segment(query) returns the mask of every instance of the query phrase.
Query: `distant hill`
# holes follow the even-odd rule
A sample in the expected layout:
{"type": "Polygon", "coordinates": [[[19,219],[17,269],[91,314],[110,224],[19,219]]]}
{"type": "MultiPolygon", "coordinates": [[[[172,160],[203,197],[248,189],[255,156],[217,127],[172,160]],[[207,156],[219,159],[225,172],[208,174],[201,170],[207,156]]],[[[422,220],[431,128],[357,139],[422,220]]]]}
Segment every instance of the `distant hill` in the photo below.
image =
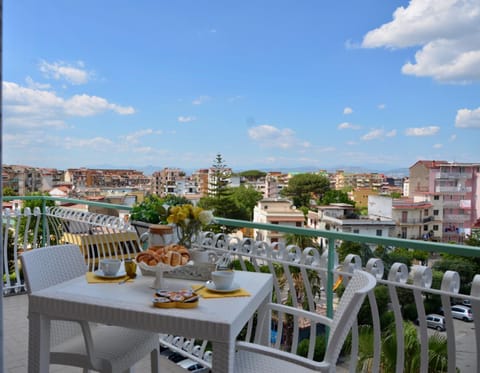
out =
{"type": "MultiPolygon", "coordinates": [[[[285,173],[302,173],[315,172],[324,169],[328,172],[335,172],[338,170],[343,170],[347,173],[380,173],[394,177],[405,177],[409,175],[409,168],[399,168],[387,170],[369,168],[365,167],[341,165],[340,166],[320,168],[318,167],[289,167],[267,168],[258,168],[254,167],[247,169],[242,169],[234,170],[234,172],[241,172],[254,169],[267,172],[274,171],[285,173]]],[[[165,166],[156,166],[152,165],[144,166],[114,166],[106,164],[101,165],[89,165],[88,168],[111,169],[132,169],[141,171],[146,175],[151,175],[156,171],[162,170],[165,166]]],[[[179,167],[189,175],[198,169],[188,169],[179,167]]]]}

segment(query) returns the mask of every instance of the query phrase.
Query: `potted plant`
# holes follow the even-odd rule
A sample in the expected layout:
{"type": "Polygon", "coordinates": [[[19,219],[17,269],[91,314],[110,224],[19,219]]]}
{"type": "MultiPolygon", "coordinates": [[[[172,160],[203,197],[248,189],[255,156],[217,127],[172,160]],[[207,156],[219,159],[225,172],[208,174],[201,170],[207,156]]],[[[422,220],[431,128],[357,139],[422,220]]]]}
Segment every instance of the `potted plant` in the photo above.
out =
{"type": "Polygon", "coordinates": [[[144,233],[149,231],[150,225],[155,224],[167,224],[168,211],[169,205],[165,201],[165,200],[155,195],[149,195],[141,202],[133,206],[130,215],[130,222],[135,228],[139,237],[144,233]]]}
{"type": "Polygon", "coordinates": [[[160,224],[161,225],[168,224],[167,219],[169,215],[170,209],[173,206],[191,203],[184,197],[173,195],[168,195],[162,198],[156,195],[147,195],[143,201],[133,206],[130,215],[130,222],[135,228],[139,237],[144,233],[149,231],[150,226],[154,224],[156,225],[160,224]]]}

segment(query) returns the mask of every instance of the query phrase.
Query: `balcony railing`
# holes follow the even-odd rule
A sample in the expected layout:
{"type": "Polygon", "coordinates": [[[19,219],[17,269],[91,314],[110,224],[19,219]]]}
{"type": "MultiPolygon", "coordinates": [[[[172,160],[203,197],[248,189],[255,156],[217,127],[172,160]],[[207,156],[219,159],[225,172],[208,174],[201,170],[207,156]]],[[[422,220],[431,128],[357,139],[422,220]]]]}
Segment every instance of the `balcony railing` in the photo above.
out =
{"type": "MultiPolygon", "coordinates": [[[[349,365],[351,370],[388,371],[385,357],[393,336],[395,356],[394,366],[396,372],[403,372],[407,362],[418,357],[418,371],[425,372],[439,361],[433,359],[436,355],[429,351],[430,332],[427,328],[426,314],[443,308],[445,320],[445,332],[439,332],[445,347],[443,366],[435,371],[455,372],[457,367],[476,371],[477,358],[480,354],[480,316],[480,275],[475,275],[464,294],[460,292],[460,274],[448,270],[438,279],[426,263],[408,267],[402,263],[390,263],[386,254],[383,258],[368,257],[363,253],[347,255],[339,264],[337,252],[343,242],[361,244],[363,249],[382,247],[385,253],[394,248],[418,250],[434,255],[428,262],[438,259],[438,254],[445,253],[474,258],[480,257],[480,248],[468,246],[335,232],[219,218],[215,221],[226,229],[239,230],[236,234],[204,232],[195,245],[218,255],[228,256],[239,270],[268,271],[274,274],[274,299],[278,302],[285,302],[313,311],[333,315],[337,297],[336,293],[355,268],[363,268],[376,276],[378,283],[375,293],[369,294],[368,305],[363,309],[359,322],[359,328],[355,328],[347,345],[345,356],[350,358],[344,364],[349,365]],[[254,240],[256,230],[276,231],[294,238],[307,237],[318,243],[309,247],[302,247],[294,244],[288,245],[282,242],[273,243],[254,240]],[[463,321],[454,320],[449,306],[453,302],[465,301],[471,304],[474,317],[474,328],[464,328],[463,321]],[[406,339],[412,329],[416,330],[418,349],[414,358],[406,339]],[[466,336],[476,343],[467,344],[471,354],[461,352],[458,346],[466,336]],[[241,236],[241,229],[254,233],[252,237],[241,236]],[[408,323],[407,319],[418,319],[418,327],[408,323]],[[438,309],[432,309],[430,300],[438,304],[438,309]]],[[[30,211],[3,214],[4,230],[4,293],[15,294],[24,291],[18,259],[22,251],[66,241],[69,234],[81,235],[87,263],[93,266],[98,255],[120,255],[133,256],[142,248],[132,227],[122,218],[78,211],[62,207],[45,207],[46,201],[81,203],[97,207],[128,211],[129,207],[84,201],[59,199],[47,197],[37,197],[44,206],[30,211]],[[117,241],[103,240],[105,234],[116,235],[117,241]],[[123,233],[132,238],[124,239],[123,233]]],[[[253,322],[245,330],[246,339],[253,333],[253,322]]]]}

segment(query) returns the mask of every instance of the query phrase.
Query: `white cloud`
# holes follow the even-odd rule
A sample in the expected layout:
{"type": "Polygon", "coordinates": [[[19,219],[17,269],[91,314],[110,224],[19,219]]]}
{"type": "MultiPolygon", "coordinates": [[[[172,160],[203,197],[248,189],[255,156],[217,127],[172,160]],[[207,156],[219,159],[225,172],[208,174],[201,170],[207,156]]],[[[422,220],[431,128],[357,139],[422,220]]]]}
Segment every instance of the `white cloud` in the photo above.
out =
{"type": "Polygon", "coordinates": [[[461,109],[457,111],[455,122],[455,127],[462,128],[480,128],[480,107],[472,110],[468,109],[461,109]]]}
{"type": "Polygon", "coordinates": [[[67,99],[60,97],[53,91],[29,88],[25,87],[13,82],[3,82],[3,89],[4,111],[5,124],[31,128],[38,127],[66,127],[65,119],[69,116],[78,116],[83,117],[96,115],[108,111],[112,111],[122,115],[134,114],[135,110],[131,107],[125,107],[110,103],[105,99],[97,96],[77,95],[67,99]]]}
{"type": "Polygon", "coordinates": [[[273,147],[285,149],[297,147],[302,148],[306,148],[310,147],[310,143],[307,141],[300,140],[295,136],[295,132],[289,128],[281,129],[271,125],[258,125],[260,126],[253,127],[248,130],[248,134],[250,138],[259,143],[263,146],[268,147],[273,147]]]}
{"type": "Polygon", "coordinates": [[[361,137],[362,140],[367,141],[375,140],[380,139],[380,140],[386,137],[395,137],[397,133],[396,129],[387,132],[383,129],[374,129],[369,132],[361,137]]]}
{"type": "Polygon", "coordinates": [[[345,115],[348,115],[353,113],[353,109],[349,107],[345,107],[343,111],[344,116],[345,115]]]}
{"type": "Polygon", "coordinates": [[[211,97],[206,95],[202,95],[192,101],[192,104],[196,105],[200,105],[205,103],[211,100],[211,97]]]}
{"type": "Polygon", "coordinates": [[[106,99],[96,96],[91,96],[84,94],[82,95],[76,95],[69,99],[65,101],[64,108],[66,114],[74,116],[92,116],[110,110],[115,112],[121,115],[127,115],[135,113],[134,107],[123,107],[115,104],[109,103],[106,99]]]}
{"type": "Polygon", "coordinates": [[[196,120],[196,117],[194,116],[179,116],[177,119],[178,122],[182,123],[186,123],[191,122],[196,120]]]}
{"type": "Polygon", "coordinates": [[[27,76],[25,80],[27,84],[27,87],[33,89],[49,89],[51,88],[50,84],[46,83],[40,83],[36,82],[29,76],[27,76]]]}
{"type": "Polygon", "coordinates": [[[113,145],[113,142],[109,139],[101,137],[97,137],[86,139],[66,137],[63,142],[65,148],[69,149],[72,148],[92,148],[96,150],[107,150],[105,147],[113,145]]]}
{"type": "Polygon", "coordinates": [[[337,129],[341,130],[346,129],[350,129],[357,130],[361,128],[359,125],[355,125],[348,122],[341,122],[337,127],[337,129]]]}
{"type": "Polygon", "coordinates": [[[43,72],[44,76],[48,78],[52,78],[56,80],[65,80],[71,84],[78,85],[87,83],[92,74],[83,69],[85,65],[80,61],[75,64],[78,66],[73,66],[66,63],[62,61],[51,63],[45,61],[41,61],[39,65],[40,72],[43,72]]]}
{"type": "Polygon", "coordinates": [[[433,148],[438,149],[442,148],[443,146],[443,144],[436,143],[438,144],[434,144],[433,147],[433,148]]]}
{"type": "Polygon", "coordinates": [[[452,134],[449,139],[449,141],[453,142],[454,141],[457,139],[457,135],[456,134],[452,134]]]}
{"type": "Polygon", "coordinates": [[[440,129],[440,127],[436,126],[428,126],[428,127],[408,128],[405,131],[406,136],[430,136],[434,135],[438,133],[440,129]]]}
{"type": "Polygon", "coordinates": [[[386,107],[386,105],[384,104],[380,104],[376,107],[380,110],[384,110],[386,107]]]}
{"type": "Polygon", "coordinates": [[[363,39],[362,46],[366,48],[386,47],[391,48],[420,47],[415,56],[415,62],[407,62],[402,68],[403,74],[431,77],[438,81],[463,83],[480,79],[480,2],[476,0],[450,0],[446,1],[430,0],[411,0],[407,7],[400,7],[395,10],[392,21],[368,32],[363,39]]]}
{"type": "Polygon", "coordinates": [[[126,135],[121,137],[128,143],[131,144],[136,144],[140,143],[140,139],[143,137],[154,134],[161,134],[161,131],[155,131],[152,129],[144,129],[126,135]]]}

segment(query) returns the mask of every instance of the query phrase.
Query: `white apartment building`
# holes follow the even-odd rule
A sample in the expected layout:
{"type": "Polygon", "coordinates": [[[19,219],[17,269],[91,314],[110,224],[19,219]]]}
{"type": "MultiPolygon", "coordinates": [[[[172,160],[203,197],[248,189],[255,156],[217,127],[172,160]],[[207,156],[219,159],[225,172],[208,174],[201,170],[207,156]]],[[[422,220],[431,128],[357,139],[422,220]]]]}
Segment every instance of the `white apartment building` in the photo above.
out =
{"type": "MultiPolygon", "coordinates": [[[[296,209],[290,200],[277,198],[268,198],[259,201],[253,212],[253,221],[259,223],[266,223],[297,227],[304,227],[304,216],[302,211],[296,209]]],[[[269,243],[278,242],[284,242],[283,237],[283,233],[279,232],[258,229],[254,229],[254,235],[255,239],[265,241],[269,243]]]]}

